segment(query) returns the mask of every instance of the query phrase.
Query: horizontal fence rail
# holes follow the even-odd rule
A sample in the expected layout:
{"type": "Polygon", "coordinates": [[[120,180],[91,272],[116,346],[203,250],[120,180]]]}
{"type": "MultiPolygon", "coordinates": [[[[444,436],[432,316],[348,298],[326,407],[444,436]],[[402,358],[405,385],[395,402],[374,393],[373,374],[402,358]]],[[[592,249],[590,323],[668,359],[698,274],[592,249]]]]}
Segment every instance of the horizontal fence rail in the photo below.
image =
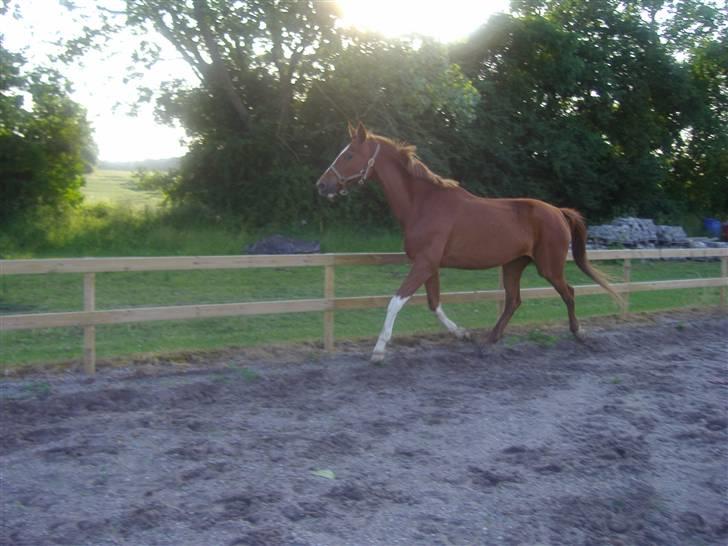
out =
{"type": "MultiPolygon", "coordinates": [[[[88,373],[95,373],[95,326],[100,325],[169,320],[310,312],[324,312],[324,348],[330,351],[334,346],[334,311],[386,307],[392,295],[345,297],[335,297],[335,266],[407,264],[408,260],[404,253],[349,253],[342,254],[221,256],[183,257],[93,258],[23,260],[0,260],[0,275],[67,273],[84,274],[84,292],[83,311],[0,315],[0,331],[80,326],[84,328],[84,370],[88,373]],[[278,268],[284,267],[325,267],[324,298],[235,303],[190,305],[102,310],[95,310],[95,274],[111,272],[173,271],[224,269],[278,268]]],[[[670,249],[598,250],[588,251],[590,261],[623,260],[623,282],[611,284],[615,290],[624,295],[623,315],[628,312],[630,293],[648,291],[693,288],[719,287],[721,304],[725,307],[728,282],[728,249],[670,249]],[[716,278],[631,282],[631,259],[676,259],[681,258],[721,258],[721,276],[716,278]]],[[[505,297],[502,288],[495,290],[482,290],[441,293],[443,303],[462,303],[481,300],[502,303],[505,297]]],[[[521,288],[521,299],[535,299],[559,297],[553,287],[521,288]]],[[[574,286],[576,295],[603,294],[604,290],[597,285],[574,286]]],[[[412,304],[427,303],[426,295],[418,294],[411,299],[412,304]]]]}
{"type": "MultiPolygon", "coordinates": [[[[0,275],[63,273],[85,273],[151,271],[169,271],[287,267],[407,264],[409,260],[404,253],[337,253],[332,254],[266,255],[184,257],[77,258],[57,259],[0,260],[0,275]]],[[[728,256],[728,249],[721,248],[707,249],[645,249],[623,250],[588,250],[588,257],[590,261],[609,260],[638,259],[712,258],[728,256]]],[[[569,252],[568,260],[574,260],[569,252]]]]}

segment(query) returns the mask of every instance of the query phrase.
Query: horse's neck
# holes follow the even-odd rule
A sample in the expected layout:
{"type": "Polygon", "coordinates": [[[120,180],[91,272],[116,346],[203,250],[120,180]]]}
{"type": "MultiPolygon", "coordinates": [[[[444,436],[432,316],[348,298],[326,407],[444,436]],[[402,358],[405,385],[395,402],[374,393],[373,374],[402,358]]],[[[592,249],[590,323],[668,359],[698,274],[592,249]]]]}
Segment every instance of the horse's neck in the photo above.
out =
{"type": "Polygon", "coordinates": [[[416,195],[413,191],[413,181],[410,177],[406,175],[400,163],[395,156],[396,152],[389,151],[383,155],[382,160],[375,163],[375,170],[377,177],[381,184],[388,202],[393,214],[402,226],[406,225],[409,214],[412,209],[416,195]]]}

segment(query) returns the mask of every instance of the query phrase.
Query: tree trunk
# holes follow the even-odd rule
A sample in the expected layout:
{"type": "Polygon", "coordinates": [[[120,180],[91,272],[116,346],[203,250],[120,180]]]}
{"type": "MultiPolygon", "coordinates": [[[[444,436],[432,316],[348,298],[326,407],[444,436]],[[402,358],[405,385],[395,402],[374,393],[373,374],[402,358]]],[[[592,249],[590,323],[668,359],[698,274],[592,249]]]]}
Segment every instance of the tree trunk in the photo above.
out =
{"type": "Polygon", "coordinates": [[[202,37],[212,60],[212,64],[210,74],[213,80],[223,91],[227,99],[237,114],[245,131],[250,131],[250,115],[237,92],[233,83],[226,65],[221,55],[216,41],[210,28],[209,15],[209,10],[205,0],[193,0],[194,14],[202,37]]]}

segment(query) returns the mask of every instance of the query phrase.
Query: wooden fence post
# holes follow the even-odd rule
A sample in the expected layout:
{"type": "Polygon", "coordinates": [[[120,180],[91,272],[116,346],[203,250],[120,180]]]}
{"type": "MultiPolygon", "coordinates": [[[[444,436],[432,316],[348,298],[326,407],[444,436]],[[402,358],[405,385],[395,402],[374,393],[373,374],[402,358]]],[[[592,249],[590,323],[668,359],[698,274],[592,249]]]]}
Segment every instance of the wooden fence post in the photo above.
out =
{"type": "MultiPolygon", "coordinates": [[[[629,284],[631,280],[631,258],[625,258],[623,261],[623,282],[629,284]]],[[[629,311],[630,295],[630,290],[626,290],[628,291],[622,293],[623,303],[621,311],[621,317],[624,318],[626,317],[629,311]]]]}
{"type": "MultiPolygon", "coordinates": [[[[334,312],[332,308],[331,310],[324,311],[324,329],[323,338],[325,351],[330,352],[334,350],[334,312]]],[[[335,296],[335,269],[333,264],[324,266],[324,297],[327,301],[331,305],[335,296]]]]}
{"type": "MultiPolygon", "coordinates": [[[[96,368],[95,325],[88,325],[84,327],[84,353],[83,364],[85,373],[91,375],[95,374],[96,368]]],[[[95,311],[95,273],[84,273],[84,311],[95,311]]]]}
{"type": "MultiPolygon", "coordinates": [[[[721,276],[724,280],[728,278],[728,256],[721,256],[721,276]]],[[[727,290],[725,286],[722,286],[720,290],[720,302],[722,307],[726,307],[728,304],[726,294],[727,290]]]]}

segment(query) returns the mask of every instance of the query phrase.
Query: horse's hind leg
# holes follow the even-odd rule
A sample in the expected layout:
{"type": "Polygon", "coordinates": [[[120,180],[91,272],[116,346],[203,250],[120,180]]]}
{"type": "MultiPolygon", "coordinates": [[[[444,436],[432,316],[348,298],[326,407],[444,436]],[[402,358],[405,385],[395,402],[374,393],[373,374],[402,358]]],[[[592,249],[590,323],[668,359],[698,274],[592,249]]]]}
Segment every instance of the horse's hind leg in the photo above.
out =
{"type": "Polygon", "coordinates": [[[495,343],[501,339],[506,326],[521,303],[520,292],[520,281],[522,273],[526,266],[530,263],[531,259],[527,255],[503,265],[503,283],[505,291],[505,302],[504,309],[498,321],[487,338],[487,342],[491,344],[495,343]]]}
{"type": "Polygon", "coordinates": [[[439,271],[436,271],[425,283],[427,294],[429,309],[434,312],[439,320],[449,332],[453,334],[459,339],[468,339],[470,336],[466,329],[459,327],[451,320],[447,316],[444,312],[440,303],[440,292],[439,271]]]}
{"type": "Polygon", "coordinates": [[[579,324],[575,312],[575,300],[573,287],[568,284],[564,276],[563,264],[560,268],[553,268],[553,270],[549,270],[545,268],[539,268],[539,272],[545,279],[549,281],[559,294],[566,305],[569,319],[570,331],[579,339],[579,324]]]}
{"type": "Polygon", "coordinates": [[[567,308],[568,316],[569,318],[570,330],[574,336],[579,337],[579,324],[575,312],[575,300],[573,287],[568,284],[563,275],[561,275],[555,278],[547,278],[561,296],[567,308]]]}

